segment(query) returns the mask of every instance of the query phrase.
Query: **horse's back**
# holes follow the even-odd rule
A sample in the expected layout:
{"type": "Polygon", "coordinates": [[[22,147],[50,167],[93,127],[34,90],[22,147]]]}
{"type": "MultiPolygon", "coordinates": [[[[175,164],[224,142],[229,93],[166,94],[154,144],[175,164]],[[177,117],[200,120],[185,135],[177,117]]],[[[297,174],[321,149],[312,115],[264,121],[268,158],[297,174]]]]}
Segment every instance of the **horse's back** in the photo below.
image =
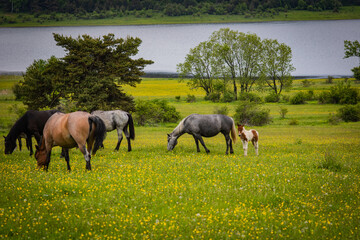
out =
{"type": "Polygon", "coordinates": [[[230,131],[231,128],[233,124],[233,120],[229,117],[225,115],[217,114],[208,114],[204,115],[200,114],[190,114],[184,121],[184,126],[186,130],[190,132],[194,132],[206,137],[211,137],[216,135],[220,132],[224,131],[226,132],[230,131]]]}
{"type": "Polygon", "coordinates": [[[98,110],[91,113],[93,115],[97,116],[102,119],[106,127],[106,128],[107,131],[111,131],[117,128],[118,126],[121,127],[125,126],[127,122],[129,117],[127,112],[121,110],[117,110],[107,111],[98,110]]]}

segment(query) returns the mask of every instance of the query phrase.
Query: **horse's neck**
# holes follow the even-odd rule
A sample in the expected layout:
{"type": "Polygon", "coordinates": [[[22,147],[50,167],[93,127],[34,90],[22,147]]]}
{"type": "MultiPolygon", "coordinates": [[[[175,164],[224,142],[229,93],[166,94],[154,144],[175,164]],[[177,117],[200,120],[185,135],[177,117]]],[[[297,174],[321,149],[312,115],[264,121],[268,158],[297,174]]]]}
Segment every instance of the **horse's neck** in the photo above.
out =
{"type": "Polygon", "coordinates": [[[174,130],[173,129],[172,135],[178,137],[179,137],[185,133],[184,130],[184,123],[183,125],[184,120],[182,120],[174,130]]]}
{"type": "Polygon", "coordinates": [[[13,139],[17,139],[21,134],[21,133],[25,132],[24,130],[26,125],[26,121],[24,117],[21,117],[20,119],[16,121],[12,128],[11,127],[9,134],[7,135],[13,139]]]}

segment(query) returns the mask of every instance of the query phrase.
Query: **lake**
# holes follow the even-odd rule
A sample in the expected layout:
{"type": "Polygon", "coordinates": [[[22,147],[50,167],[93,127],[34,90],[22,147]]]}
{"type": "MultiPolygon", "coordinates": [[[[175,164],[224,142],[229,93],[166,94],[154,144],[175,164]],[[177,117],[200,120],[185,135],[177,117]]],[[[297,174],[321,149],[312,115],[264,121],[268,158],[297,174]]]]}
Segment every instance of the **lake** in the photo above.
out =
{"type": "Polygon", "coordinates": [[[143,40],[137,56],[156,62],[144,69],[149,73],[175,73],[177,64],[183,62],[190,49],[196,46],[202,41],[206,41],[213,32],[223,28],[228,28],[247,33],[254,33],[263,38],[275,39],[291,47],[293,55],[293,64],[296,69],[293,73],[294,76],[312,76],[316,77],[329,76],[352,76],[351,68],[359,65],[359,60],[355,57],[344,59],[344,40],[360,40],[360,20],[340,20],[336,21],[304,21],[245,23],[213,24],[192,24],[158,25],[122,26],[92,26],[70,27],[44,27],[22,28],[0,28],[0,72],[22,72],[37,59],[47,59],[51,56],[62,57],[65,53],[61,47],[57,46],[51,33],[56,33],[76,37],[85,33],[96,38],[113,32],[117,38],[129,36],[138,37],[143,40]]]}

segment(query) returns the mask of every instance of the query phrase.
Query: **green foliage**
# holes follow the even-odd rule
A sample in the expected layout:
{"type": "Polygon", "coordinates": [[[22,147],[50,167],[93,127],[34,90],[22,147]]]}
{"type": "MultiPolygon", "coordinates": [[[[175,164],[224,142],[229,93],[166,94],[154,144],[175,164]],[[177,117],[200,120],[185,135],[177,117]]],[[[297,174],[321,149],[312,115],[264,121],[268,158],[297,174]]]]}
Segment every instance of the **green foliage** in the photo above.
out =
{"type": "Polygon", "coordinates": [[[260,126],[265,125],[271,122],[270,111],[269,109],[262,109],[257,103],[245,101],[240,101],[242,102],[239,102],[235,110],[234,120],[239,123],[241,124],[250,125],[260,126]]]}
{"type": "Polygon", "coordinates": [[[273,102],[271,103],[279,102],[280,98],[280,95],[279,95],[274,92],[270,92],[266,97],[265,95],[265,102],[270,102],[268,103],[273,102]]]}
{"type": "Polygon", "coordinates": [[[337,125],[341,122],[341,118],[336,114],[330,113],[328,119],[328,123],[332,125],[337,125]]]}
{"type": "Polygon", "coordinates": [[[339,109],[338,110],[338,116],[343,120],[346,122],[355,122],[360,121],[360,103],[356,105],[347,105],[339,109]]]}
{"type": "Polygon", "coordinates": [[[262,98],[256,94],[251,92],[244,92],[239,94],[238,100],[243,101],[248,101],[252,102],[261,103],[263,102],[262,98]]]}
{"type": "Polygon", "coordinates": [[[214,112],[214,114],[217,114],[228,115],[229,111],[229,109],[226,105],[224,106],[219,106],[215,107],[214,112]]]}
{"type": "Polygon", "coordinates": [[[299,121],[296,119],[292,119],[289,123],[289,125],[299,125],[299,121]]]}
{"type": "Polygon", "coordinates": [[[335,79],[331,76],[328,76],[328,77],[325,82],[327,84],[332,84],[333,83],[333,79],[335,79]]]}
{"type": "Polygon", "coordinates": [[[180,118],[180,114],[175,107],[169,105],[166,100],[157,100],[159,99],[151,100],[140,100],[140,99],[136,101],[136,105],[134,117],[136,123],[141,126],[148,125],[153,125],[161,123],[170,122],[177,122],[180,118]]]}
{"type": "Polygon", "coordinates": [[[293,96],[290,99],[290,103],[296,105],[300,104],[304,104],[306,101],[306,94],[303,92],[299,92],[297,93],[293,96]]]}
{"type": "Polygon", "coordinates": [[[30,109],[38,109],[46,107],[52,108],[59,105],[61,98],[68,101],[62,101],[63,104],[72,104],[67,109],[75,107],[76,110],[92,111],[97,109],[110,110],[108,109],[120,108],[126,111],[134,111],[134,104],[132,98],[126,95],[118,85],[122,85],[126,84],[134,87],[141,81],[140,76],[144,74],[143,67],[154,62],[142,59],[132,59],[138,52],[138,48],[141,43],[141,39],[129,37],[125,39],[115,39],[113,34],[106,35],[101,38],[93,38],[87,35],[80,36],[76,39],[70,37],[66,37],[58,34],[54,34],[54,38],[58,46],[62,47],[66,50],[66,54],[61,60],[53,57],[47,61],[41,60],[36,61],[28,68],[22,81],[13,88],[17,99],[22,100],[30,109]]]}
{"type": "Polygon", "coordinates": [[[325,91],[320,94],[318,99],[320,103],[324,103],[343,104],[355,104],[358,102],[359,94],[357,90],[351,87],[350,82],[348,81],[341,81],[336,84],[336,85],[331,87],[329,91],[325,91]]]}
{"type": "Polygon", "coordinates": [[[280,106],[279,112],[282,119],[284,119],[287,113],[288,113],[288,109],[284,107],[282,107],[280,106]]]}
{"type": "Polygon", "coordinates": [[[319,163],[318,168],[325,169],[333,172],[337,172],[341,171],[342,167],[342,165],[340,161],[341,156],[340,158],[339,154],[331,150],[327,150],[324,154],[324,156],[323,160],[319,163]]]}
{"type": "Polygon", "coordinates": [[[186,98],[186,102],[190,103],[195,102],[196,102],[196,98],[195,95],[188,94],[186,98]]]}
{"type": "Polygon", "coordinates": [[[353,72],[354,76],[354,78],[358,81],[360,81],[360,67],[354,67],[351,71],[353,72]]]}

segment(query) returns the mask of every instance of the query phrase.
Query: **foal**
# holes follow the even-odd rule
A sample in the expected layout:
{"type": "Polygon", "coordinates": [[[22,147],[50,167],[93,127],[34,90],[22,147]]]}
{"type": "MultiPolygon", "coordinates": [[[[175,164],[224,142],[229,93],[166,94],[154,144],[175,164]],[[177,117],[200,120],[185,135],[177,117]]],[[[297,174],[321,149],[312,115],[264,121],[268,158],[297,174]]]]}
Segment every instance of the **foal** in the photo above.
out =
{"type": "Polygon", "coordinates": [[[241,138],[243,145],[244,152],[244,156],[248,156],[247,155],[248,142],[251,141],[255,148],[255,152],[257,156],[258,154],[258,146],[259,134],[256,130],[252,129],[248,131],[246,129],[245,131],[244,125],[241,125],[237,124],[238,128],[238,133],[240,138],[241,138]]]}

